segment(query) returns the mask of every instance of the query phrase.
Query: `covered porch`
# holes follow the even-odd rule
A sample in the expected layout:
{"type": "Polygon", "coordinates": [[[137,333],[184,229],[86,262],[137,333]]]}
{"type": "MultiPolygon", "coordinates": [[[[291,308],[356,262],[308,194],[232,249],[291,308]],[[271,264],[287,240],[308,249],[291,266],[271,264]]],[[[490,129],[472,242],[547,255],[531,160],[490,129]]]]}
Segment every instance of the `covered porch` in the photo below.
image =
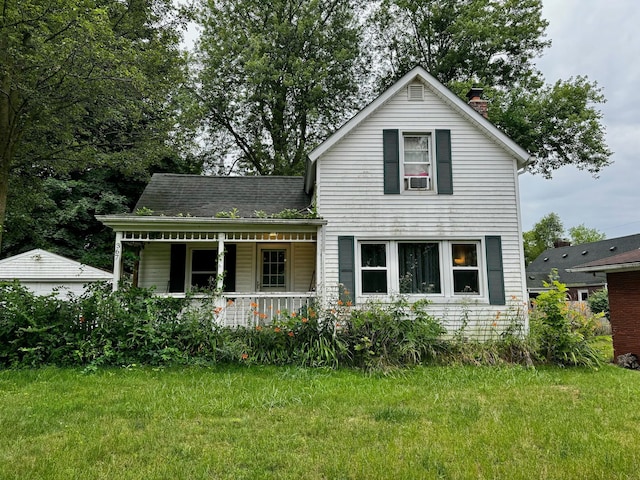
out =
{"type": "Polygon", "coordinates": [[[320,219],[249,219],[164,217],[121,215],[98,217],[104,224],[114,229],[116,234],[114,254],[113,285],[114,290],[118,288],[124,276],[124,251],[137,253],[136,266],[130,277],[135,286],[154,289],[159,296],[183,297],[189,294],[195,299],[213,296],[216,320],[222,325],[242,325],[272,322],[280,313],[300,311],[314,302],[322,279],[321,239],[325,222],[320,219]]]}

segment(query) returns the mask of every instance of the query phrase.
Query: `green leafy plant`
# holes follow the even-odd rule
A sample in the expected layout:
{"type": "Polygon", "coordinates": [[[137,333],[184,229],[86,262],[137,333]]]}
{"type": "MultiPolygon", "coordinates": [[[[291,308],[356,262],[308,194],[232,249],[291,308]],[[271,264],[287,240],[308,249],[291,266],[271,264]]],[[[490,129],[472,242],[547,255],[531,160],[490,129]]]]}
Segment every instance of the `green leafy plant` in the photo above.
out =
{"type": "Polygon", "coordinates": [[[544,284],[549,290],[541,293],[535,300],[533,310],[530,317],[531,335],[537,346],[538,355],[547,362],[566,365],[598,366],[601,361],[599,353],[588,341],[593,334],[597,325],[596,319],[585,312],[573,309],[567,300],[567,286],[557,280],[553,280],[544,284]]]}
{"type": "Polygon", "coordinates": [[[608,290],[605,288],[592,293],[588,299],[588,304],[592,312],[595,314],[601,313],[609,319],[609,303],[608,290]]]}

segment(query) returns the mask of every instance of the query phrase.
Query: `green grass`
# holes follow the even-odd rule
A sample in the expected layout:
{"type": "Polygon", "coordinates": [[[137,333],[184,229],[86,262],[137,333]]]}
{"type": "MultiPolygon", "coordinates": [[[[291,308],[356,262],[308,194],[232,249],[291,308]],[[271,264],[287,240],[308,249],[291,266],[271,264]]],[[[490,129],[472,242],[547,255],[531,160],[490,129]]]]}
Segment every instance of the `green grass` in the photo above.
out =
{"type": "Polygon", "coordinates": [[[332,371],[291,368],[236,367],[165,369],[138,368],[102,370],[88,376],[71,369],[0,371],[0,478],[5,479],[394,479],[618,479],[639,478],[640,454],[636,441],[640,436],[640,373],[607,365],[597,370],[579,369],[503,367],[421,367],[387,376],[373,376],[349,370],[332,371]]]}

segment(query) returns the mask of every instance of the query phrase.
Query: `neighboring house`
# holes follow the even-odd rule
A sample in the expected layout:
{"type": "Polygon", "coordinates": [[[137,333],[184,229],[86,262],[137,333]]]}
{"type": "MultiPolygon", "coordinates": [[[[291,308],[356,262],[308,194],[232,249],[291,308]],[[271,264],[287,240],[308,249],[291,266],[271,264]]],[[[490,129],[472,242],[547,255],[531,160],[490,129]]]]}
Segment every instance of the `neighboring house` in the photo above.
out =
{"type": "Polygon", "coordinates": [[[614,352],[614,357],[630,353],[640,357],[640,249],[636,248],[627,252],[575,266],[571,269],[571,273],[594,274],[606,274],[608,289],[609,306],[614,352]]]}
{"type": "MultiPolygon", "coordinates": [[[[339,298],[356,306],[372,301],[387,301],[401,293],[410,300],[427,299],[432,302],[431,311],[454,328],[467,320],[486,332],[511,304],[522,307],[526,294],[517,176],[528,165],[529,155],[483,117],[420,67],[413,69],[310,153],[305,178],[155,175],[136,206],[139,214],[100,216],[99,220],[116,230],[115,279],[119,279],[122,245],[141,247],[138,284],[144,287],[155,286],[159,293],[178,294],[213,281],[229,300],[222,320],[228,324],[246,322],[249,305],[267,318],[280,308],[296,309],[317,297],[327,305],[339,298]],[[226,275],[213,280],[224,269],[226,275]]],[[[482,104],[473,91],[472,102],[482,104]]]]}
{"type": "Polygon", "coordinates": [[[17,280],[24,286],[39,295],[47,295],[57,291],[60,298],[68,298],[69,294],[79,295],[83,293],[87,284],[100,281],[111,282],[113,277],[112,273],[82,264],[78,262],[41,249],[37,249],[0,260],[0,281],[12,281],[17,280]]]}
{"type": "Polygon", "coordinates": [[[544,282],[548,282],[552,271],[557,271],[557,279],[568,287],[569,299],[573,301],[586,301],[591,293],[606,287],[608,281],[604,272],[584,272],[573,269],[578,265],[593,261],[604,259],[621,253],[640,248],[640,234],[626,236],[573,246],[569,245],[547,249],[526,267],[527,277],[527,286],[530,298],[534,298],[540,293],[548,289],[544,286],[544,282]]]}

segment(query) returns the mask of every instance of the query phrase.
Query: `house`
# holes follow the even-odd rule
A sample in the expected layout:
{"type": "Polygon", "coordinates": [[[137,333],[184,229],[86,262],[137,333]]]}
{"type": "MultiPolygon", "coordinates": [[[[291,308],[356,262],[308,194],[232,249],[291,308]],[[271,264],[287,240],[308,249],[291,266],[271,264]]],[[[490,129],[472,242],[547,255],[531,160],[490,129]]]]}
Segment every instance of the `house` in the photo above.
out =
{"type": "Polygon", "coordinates": [[[541,292],[547,290],[543,283],[549,281],[549,277],[552,271],[557,272],[557,279],[567,286],[569,299],[573,301],[586,301],[591,293],[607,287],[607,275],[601,271],[591,271],[587,272],[573,268],[579,265],[608,258],[615,255],[640,248],[640,234],[631,235],[578,245],[562,244],[546,250],[527,266],[526,270],[527,280],[527,287],[530,298],[534,298],[541,292]]]}
{"type": "MultiPolygon", "coordinates": [[[[329,305],[340,297],[344,303],[356,306],[372,301],[387,301],[401,293],[410,300],[429,299],[432,312],[453,328],[467,322],[485,330],[512,304],[523,305],[526,295],[517,177],[528,165],[530,155],[419,66],[409,72],[310,153],[305,178],[154,175],[136,207],[138,214],[97,217],[116,232],[115,286],[119,278],[122,246],[140,248],[139,286],[155,286],[159,293],[176,295],[211,282],[224,292],[221,304],[226,306],[223,321],[228,324],[245,323],[252,306],[267,321],[275,310],[300,308],[317,299],[329,305]]],[[[475,89],[470,100],[483,106],[475,89]]]]}
{"type": "Polygon", "coordinates": [[[571,272],[585,274],[602,273],[606,274],[608,290],[610,317],[615,358],[630,353],[640,358],[640,249],[637,248],[626,252],[585,263],[571,268],[571,272]]]}
{"type": "Polygon", "coordinates": [[[39,295],[47,295],[57,291],[60,298],[68,298],[70,294],[79,295],[83,293],[86,285],[95,282],[112,282],[112,273],[88,266],[62,256],[40,249],[35,249],[30,251],[0,260],[0,281],[12,281],[16,280],[33,292],[39,295]]]}

